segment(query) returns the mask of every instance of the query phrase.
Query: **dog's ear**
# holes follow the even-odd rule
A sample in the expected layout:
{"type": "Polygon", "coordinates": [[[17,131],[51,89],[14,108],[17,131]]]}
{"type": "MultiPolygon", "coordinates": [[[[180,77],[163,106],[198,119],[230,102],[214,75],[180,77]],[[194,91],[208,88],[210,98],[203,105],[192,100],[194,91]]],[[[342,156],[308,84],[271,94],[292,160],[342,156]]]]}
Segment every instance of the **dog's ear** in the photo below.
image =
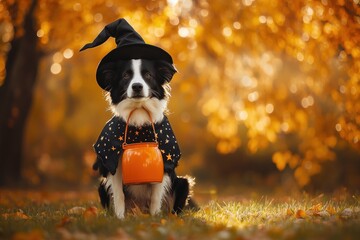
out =
{"type": "Polygon", "coordinates": [[[98,83],[104,90],[109,91],[112,89],[113,85],[114,79],[116,76],[116,74],[114,70],[114,63],[107,63],[98,71],[97,80],[98,83]]]}
{"type": "Polygon", "coordinates": [[[174,65],[164,61],[158,61],[156,67],[158,75],[162,83],[162,84],[170,82],[173,76],[177,71],[177,70],[174,65]]]}
{"type": "Polygon", "coordinates": [[[115,77],[115,71],[114,71],[111,69],[105,69],[102,73],[104,82],[109,83],[106,85],[111,85],[115,77]]]}

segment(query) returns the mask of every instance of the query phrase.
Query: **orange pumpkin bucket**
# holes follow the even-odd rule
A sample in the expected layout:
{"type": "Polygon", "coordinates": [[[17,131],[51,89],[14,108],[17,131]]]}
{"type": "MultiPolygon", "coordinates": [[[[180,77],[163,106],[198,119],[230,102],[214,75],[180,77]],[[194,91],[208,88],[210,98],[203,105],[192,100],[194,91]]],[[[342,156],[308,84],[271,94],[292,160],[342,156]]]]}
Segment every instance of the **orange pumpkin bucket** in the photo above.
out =
{"type": "Polygon", "coordinates": [[[129,120],[134,110],[130,113],[126,124],[124,140],[123,146],[122,165],[122,170],[123,184],[127,185],[130,184],[157,183],[162,182],[164,171],[164,165],[161,152],[158,147],[157,137],[154,124],[148,111],[144,107],[144,109],[149,115],[155,137],[155,142],[148,142],[127,144],[126,140],[129,120]]]}

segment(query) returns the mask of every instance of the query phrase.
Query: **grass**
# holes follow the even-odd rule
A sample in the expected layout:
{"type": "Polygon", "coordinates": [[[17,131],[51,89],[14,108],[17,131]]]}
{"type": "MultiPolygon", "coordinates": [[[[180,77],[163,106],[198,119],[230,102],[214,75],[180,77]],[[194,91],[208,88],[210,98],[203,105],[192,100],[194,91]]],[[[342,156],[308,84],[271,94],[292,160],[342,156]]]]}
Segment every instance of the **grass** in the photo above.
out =
{"type": "Polygon", "coordinates": [[[323,195],[314,198],[304,194],[300,197],[294,198],[287,197],[270,199],[265,197],[225,201],[215,200],[201,204],[201,208],[198,212],[187,211],[180,216],[164,215],[153,217],[141,213],[135,209],[133,214],[129,214],[125,220],[121,221],[110,215],[99,206],[95,196],[87,197],[82,197],[81,193],[74,193],[72,197],[67,198],[61,193],[54,197],[54,192],[43,195],[19,192],[14,193],[10,191],[6,192],[0,190],[0,239],[151,239],[357,239],[360,234],[360,202],[358,197],[354,196],[333,198],[323,195]]]}

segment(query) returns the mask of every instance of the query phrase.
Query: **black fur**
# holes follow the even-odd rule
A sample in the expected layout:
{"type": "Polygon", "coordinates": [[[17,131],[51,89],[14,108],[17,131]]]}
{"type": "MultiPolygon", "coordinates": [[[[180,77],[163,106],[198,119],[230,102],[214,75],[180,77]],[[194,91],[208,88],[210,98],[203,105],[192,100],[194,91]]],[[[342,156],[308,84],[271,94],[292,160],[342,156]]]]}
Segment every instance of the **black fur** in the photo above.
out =
{"type": "MultiPolygon", "coordinates": [[[[129,84],[132,78],[133,72],[131,65],[131,61],[127,60],[121,60],[105,64],[100,71],[103,73],[100,75],[101,81],[108,83],[106,89],[110,92],[110,96],[113,104],[117,104],[126,98],[126,92],[129,84]]],[[[144,80],[145,80],[152,90],[152,96],[150,97],[155,97],[159,99],[164,99],[165,95],[165,91],[163,86],[166,82],[170,82],[173,76],[176,72],[176,69],[170,64],[164,61],[157,61],[147,60],[143,59],[141,65],[141,73],[144,80]]]]}
{"type": "Polygon", "coordinates": [[[110,203],[111,195],[109,191],[110,190],[106,188],[105,183],[106,182],[102,181],[99,186],[98,191],[102,207],[106,209],[109,209],[110,207],[110,203]]]}
{"type": "Polygon", "coordinates": [[[174,206],[172,212],[176,214],[177,214],[181,213],[184,208],[189,195],[189,191],[190,191],[189,187],[189,183],[187,179],[185,178],[183,178],[177,177],[174,182],[173,186],[174,190],[174,206]]]}
{"type": "Polygon", "coordinates": [[[100,175],[103,177],[104,177],[108,176],[109,172],[110,171],[106,168],[104,166],[101,161],[102,160],[97,157],[95,163],[93,165],[93,170],[97,171],[98,170],[100,175]]]}

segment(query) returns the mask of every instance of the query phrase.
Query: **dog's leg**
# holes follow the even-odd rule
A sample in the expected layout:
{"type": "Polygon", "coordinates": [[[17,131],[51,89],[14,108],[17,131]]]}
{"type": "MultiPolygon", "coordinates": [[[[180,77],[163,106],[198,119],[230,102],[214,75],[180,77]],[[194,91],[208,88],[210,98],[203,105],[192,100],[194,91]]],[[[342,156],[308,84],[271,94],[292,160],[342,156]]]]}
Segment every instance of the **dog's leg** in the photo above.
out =
{"type": "Polygon", "coordinates": [[[125,196],[124,196],[122,180],[121,167],[119,166],[115,174],[116,175],[111,175],[110,173],[108,177],[110,181],[111,179],[111,185],[113,196],[114,211],[116,215],[119,219],[123,219],[125,215],[125,196]]]}
{"type": "Polygon", "coordinates": [[[160,213],[161,209],[162,203],[164,200],[166,192],[169,188],[171,183],[169,176],[166,174],[165,176],[164,174],[163,181],[160,183],[152,184],[151,189],[151,195],[150,206],[150,210],[149,210],[151,215],[155,215],[159,213],[160,213]]]}
{"type": "Polygon", "coordinates": [[[151,215],[155,215],[159,213],[161,209],[161,204],[164,193],[162,192],[164,192],[163,188],[162,183],[155,183],[157,184],[152,184],[151,188],[151,192],[150,209],[150,213],[151,215]]]}

